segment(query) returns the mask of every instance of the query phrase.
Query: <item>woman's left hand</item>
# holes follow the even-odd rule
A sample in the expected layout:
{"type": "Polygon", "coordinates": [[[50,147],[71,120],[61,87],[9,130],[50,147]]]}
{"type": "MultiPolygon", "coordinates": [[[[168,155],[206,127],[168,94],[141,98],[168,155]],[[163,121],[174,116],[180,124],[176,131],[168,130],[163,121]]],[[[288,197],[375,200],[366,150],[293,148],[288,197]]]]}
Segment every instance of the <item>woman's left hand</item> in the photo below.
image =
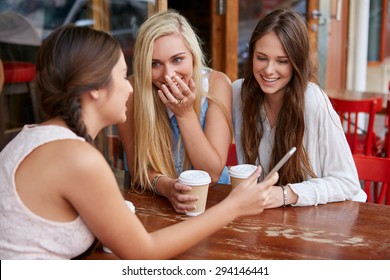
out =
{"type": "Polygon", "coordinates": [[[162,88],[158,92],[160,98],[165,105],[177,116],[184,116],[188,112],[193,111],[193,105],[195,98],[195,84],[192,78],[189,81],[188,85],[181,79],[177,75],[172,78],[167,75],[165,78],[167,83],[162,85],[162,88]]]}
{"type": "MultiPolygon", "coordinates": [[[[274,186],[273,185],[271,194],[267,202],[266,209],[275,208],[280,207],[284,205],[284,199],[283,190],[281,186],[274,186]]],[[[292,191],[292,189],[288,186],[290,185],[286,185],[287,197],[287,205],[293,204],[297,203],[298,197],[298,195],[292,191]]]]}

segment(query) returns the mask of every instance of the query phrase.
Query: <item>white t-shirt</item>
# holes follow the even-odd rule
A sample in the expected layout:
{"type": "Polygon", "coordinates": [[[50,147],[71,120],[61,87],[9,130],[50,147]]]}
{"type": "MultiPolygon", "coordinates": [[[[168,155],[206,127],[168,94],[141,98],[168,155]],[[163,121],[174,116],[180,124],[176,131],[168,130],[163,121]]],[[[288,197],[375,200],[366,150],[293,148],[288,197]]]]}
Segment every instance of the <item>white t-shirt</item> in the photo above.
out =
{"type": "MultiPolygon", "coordinates": [[[[295,206],[307,206],[347,200],[366,201],[367,196],[360,185],[356,168],[353,159],[352,154],[347,142],[338,116],[325,93],[319,87],[313,83],[309,83],[305,95],[305,131],[303,141],[310,163],[317,178],[312,178],[304,182],[291,184],[291,188],[299,197],[295,206]]],[[[233,123],[238,162],[244,164],[244,156],[241,141],[242,112],[241,88],[243,80],[239,79],[232,84],[233,90],[233,123]]],[[[262,161],[256,164],[261,164],[264,171],[268,174],[270,158],[274,142],[275,131],[271,128],[267,118],[263,121],[264,127],[264,133],[259,148],[259,154],[262,161]]]]}

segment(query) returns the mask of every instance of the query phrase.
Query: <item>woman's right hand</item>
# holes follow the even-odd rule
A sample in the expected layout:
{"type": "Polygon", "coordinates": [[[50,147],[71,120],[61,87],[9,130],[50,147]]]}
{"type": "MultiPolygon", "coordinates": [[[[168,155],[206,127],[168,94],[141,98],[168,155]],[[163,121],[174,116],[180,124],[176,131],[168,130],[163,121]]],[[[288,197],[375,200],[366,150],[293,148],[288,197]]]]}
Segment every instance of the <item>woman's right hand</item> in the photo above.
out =
{"type": "Polygon", "coordinates": [[[238,216],[242,216],[259,214],[266,208],[267,202],[271,195],[272,190],[272,186],[277,182],[278,178],[278,173],[276,173],[268,179],[264,180],[263,182],[257,183],[257,180],[261,173],[261,167],[258,167],[250,177],[249,177],[233,189],[227,198],[233,205],[236,208],[238,216]]]}
{"type": "Polygon", "coordinates": [[[185,214],[188,211],[194,210],[195,206],[191,204],[186,204],[189,202],[198,200],[198,196],[194,195],[189,195],[182,193],[191,190],[191,186],[183,185],[177,181],[179,180],[166,177],[162,177],[159,181],[159,186],[161,182],[161,185],[158,189],[161,195],[165,196],[171,203],[173,207],[176,212],[185,214]]]}

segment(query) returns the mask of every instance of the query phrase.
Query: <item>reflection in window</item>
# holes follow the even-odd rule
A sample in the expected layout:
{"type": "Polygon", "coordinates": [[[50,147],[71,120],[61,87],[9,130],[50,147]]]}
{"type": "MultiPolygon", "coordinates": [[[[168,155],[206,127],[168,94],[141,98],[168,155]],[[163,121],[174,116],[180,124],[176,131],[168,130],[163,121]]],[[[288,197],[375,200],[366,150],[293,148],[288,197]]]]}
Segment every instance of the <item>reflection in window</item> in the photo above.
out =
{"type": "Polygon", "coordinates": [[[369,26],[368,51],[368,61],[380,61],[380,47],[381,37],[382,15],[382,0],[370,0],[369,26]]]}
{"type": "MultiPolygon", "coordinates": [[[[94,20],[92,17],[92,11],[99,13],[103,13],[104,9],[99,5],[93,4],[99,2],[103,3],[103,1],[80,0],[0,0],[0,13],[7,11],[11,11],[16,13],[18,17],[23,16],[27,19],[28,26],[37,33],[36,43],[32,46],[31,41],[26,41],[26,36],[17,31],[19,27],[26,30],[24,26],[12,27],[12,35],[23,37],[19,40],[10,42],[9,36],[0,36],[0,56],[3,60],[32,62],[35,63],[37,50],[41,42],[55,29],[60,26],[71,23],[84,26],[94,26],[94,20]]],[[[103,18],[110,18],[110,32],[118,41],[121,45],[128,67],[130,75],[132,72],[132,65],[133,51],[136,34],[140,26],[147,17],[149,12],[155,11],[155,0],[107,0],[109,10],[109,14],[101,14],[103,18]]],[[[7,103],[7,110],[12,111],[14,115],[11,119],[17,119],[21,123],[32,123],[31,117],[20,117],[15,114],[24,113],[31,111],[31,104],[27,102],[28,95],[24,94],[11,96],[14,99],[7,103]],[[20,95],[25,99],[21,101],[16,100],[20,95]]],[[[116,158],[111,161],[113,154],[108,148],[113,142],[116,148],[118,143],[116,135],[115,127],[112,126],[105,129],[108,138],[103,141],[97,141],[105,146],[102,150],[107,159],[111,162],[113,167],[119,166],[115,161],[119,161],[122,156],[123,152],[115,152],[116,158]]]]}
{"type": "Polygon", "coordinates": [[[243,74],[245,62],[248,56],[247,52],[248,50],[248,43],[250,39],[251,34],[260,18],[272,11],[279,9],[293,9],[298,11],[306,20],[307,1],[303,0],[292,0],[288,1],[282,0],[272,0],[274,1],[266,0],[259,1],[247,0],[239,0],[239,28],[238,51],[238,78],[243,77],[244,73],[243,74]]]}
{"type": "MultiPolygon", "coordinates": [[[[62,25],[73,23],[77,25],[90,26],[94,26],[94,21],[91,17],[93,9],[101,9],[98,7],[94,6],[92,1],[82,0],[57,0],[53,1],[45,0],[1,0],[0,5],[0,12],[7,11],[13,11],[25,17],[36,30],[39,35],[41,40],[45,39],[52,31],[62,25]]],[[[147,18],[148,10],[148,5],[153,5],[153,1],[137,0],[110,0],[109,5],[110,15],[104,15],[104,17],[109,17],[110,21],[111,33],[120,43],[124,52],[126,60],[129,66],[129,71],[132,71],[131,66],[134,44],[136,33],[143,21],[147,18]]]]}

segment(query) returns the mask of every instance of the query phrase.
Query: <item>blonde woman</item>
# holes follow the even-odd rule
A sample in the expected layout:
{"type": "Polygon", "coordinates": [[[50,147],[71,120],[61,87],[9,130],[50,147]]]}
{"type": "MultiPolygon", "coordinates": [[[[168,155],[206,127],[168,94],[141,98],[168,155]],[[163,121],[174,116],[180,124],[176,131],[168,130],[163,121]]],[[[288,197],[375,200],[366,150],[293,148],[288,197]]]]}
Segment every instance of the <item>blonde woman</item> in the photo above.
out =
{"type": "Polygon", "coordinates": [[[126,122],[118,126],[121,139],[124,145],[127,161],[134,185],[144,190],[148,189],[168,198],[177,212],[183,213],[195,207],[184,202],[196,200],[196,196],[182,194],[181,190],[189,190],[189,186],[178,183],[177,177],[183,170],[196,169],[207,171],[212,179],[212,185],[219,181],[227,184],[228,178],[225,166],[229,145],[232,139],[231,126],[231,84],[229,78],[223,73],[207,68],[198,38],[186,19],[175,11],[169,10],[152,15],[141,27],[137,36],[134,53],[134,71],[131,81],[134,88],[134,94],[128,101],[128,117],[126,122]]]}

